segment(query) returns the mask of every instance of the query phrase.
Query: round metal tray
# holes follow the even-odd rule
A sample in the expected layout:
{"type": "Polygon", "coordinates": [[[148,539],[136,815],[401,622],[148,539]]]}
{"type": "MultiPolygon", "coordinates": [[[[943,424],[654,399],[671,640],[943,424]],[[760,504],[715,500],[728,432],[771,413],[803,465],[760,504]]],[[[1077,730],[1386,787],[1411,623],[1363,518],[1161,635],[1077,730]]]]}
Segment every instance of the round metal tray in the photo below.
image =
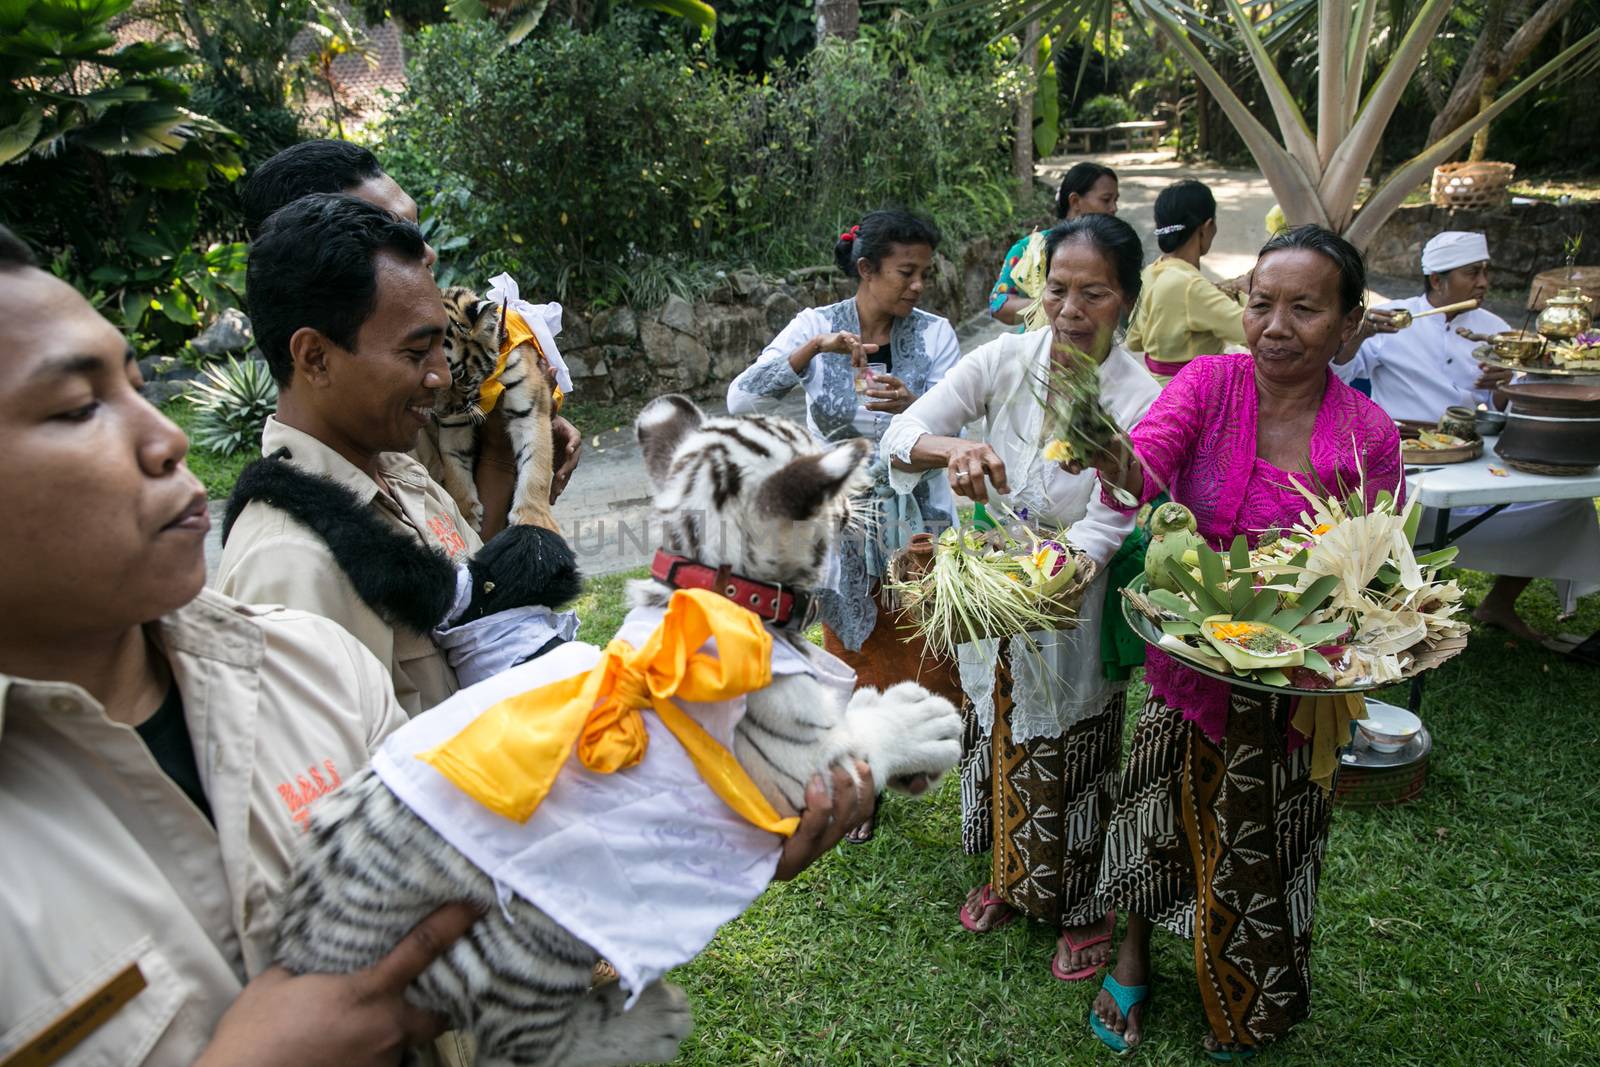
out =
{"type": "MultiPolygon", "coordinates": [[[[1372,691],[1399,684],[1392,681],[1350,688],[1308,688],[1271,686],[1247,677],[1214,671],[1195,660],[1166,649],[1159,650],[1201,674],[1247,689],[1267,693],[1306,696],[1324,696],[1372,691]]],[[[1125,597],[1119,597],[1124,619],[1137,636],[1153,647],[1158,647],[1162,634],[1159,628],[1138,611],[1125,597]]],[[[1142,575],[1127,587],[1143,595],[1146,588],[1146,580],[1142,575]]]]}
{"type": "Polygon", "coordinates": [[[1550,360],[1542,354],[1533,361],[1520,363],[1504,360],[1494,354],[1491,345],[1481,345],[1473,350],[1472,358],[1478,362],[1490,366],[1515,372],[1539,376],[1560,377],[1600,377],[1600,369],[1569,369],[1550,360]]]}

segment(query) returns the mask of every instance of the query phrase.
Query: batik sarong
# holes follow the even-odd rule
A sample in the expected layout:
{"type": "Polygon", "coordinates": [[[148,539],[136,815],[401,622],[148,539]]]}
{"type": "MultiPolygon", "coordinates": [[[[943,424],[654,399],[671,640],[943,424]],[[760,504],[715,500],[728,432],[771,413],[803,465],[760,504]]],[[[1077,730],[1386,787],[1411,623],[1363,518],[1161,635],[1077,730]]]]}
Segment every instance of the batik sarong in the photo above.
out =
{"type": "Polygon", "coordinates": [[[1060,927],[1083,926],[1102,921],[1107,907],[1096,892],[1107,818],[1112,810],[1125,709],[1125,691],[1120,687],[1108,695],[1103,712],[1077,721],[1061,735],[1015,743],[1008,725],[1012,706],[1010,652],[1000,655],[996,672],[993,728],[985,735],[969,701],[965,702],[961,772],[964,850],[969,854],[991,853],[991,884],[999,897],[1032,918],[1060,927]]]}

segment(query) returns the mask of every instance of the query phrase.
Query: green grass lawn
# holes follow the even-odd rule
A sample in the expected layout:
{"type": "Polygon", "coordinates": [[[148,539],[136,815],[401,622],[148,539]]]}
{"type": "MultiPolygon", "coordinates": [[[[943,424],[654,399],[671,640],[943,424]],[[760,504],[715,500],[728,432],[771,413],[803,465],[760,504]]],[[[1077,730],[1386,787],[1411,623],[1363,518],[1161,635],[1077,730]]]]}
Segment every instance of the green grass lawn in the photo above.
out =
{"type": "MultiPolygon", "coordinates": [[[[1396,809],[1336,809],[1319,902],[1312,1016],[1266,1062],[1338,1064],[1600,1063],[1600,672],[1480,629],[1466,652],[1431,676],[1423,715],[1436,741],[1426,790],[1419,802],[1396,809]]],[[[986,879],[986,860],[960,854],[957,785],[949,776],[929,802],[891,798],[872,844],[837,848],[792,883],[775,885],[675,978],[691,991],[698,1026],[679,1062],[698,1065],[795,1064],[1107,1064],[1115,1058],[1086,1029],[1094,983],[1061,984],[1047,973],[1054,936],[1039,925],[1019,923],[982,938],[962,930],[955,915],[966,890],[986,879]]],[[[1203,1029],[1188,944],[1158,934],[1152,1011],[1139,1063],[1197,1064],[1203,1029]]],[[[620,585],[635,574],[593,580],[581,604],[584,640],[606,640],[621,619],[620,585]]],[[[1521,602],[1535,625],[1555,629],[1553,593],[1542,581],[1521,602]]],[[[1600,626],[1600,597],[1561,628],[1585,633],[1600,626]]],[[[1488,588],[1483,575],[1463,574],[1473,602],[1488,588]]],[[[1403,705],[1403,691],[1383,697],[1403,705]]]]}

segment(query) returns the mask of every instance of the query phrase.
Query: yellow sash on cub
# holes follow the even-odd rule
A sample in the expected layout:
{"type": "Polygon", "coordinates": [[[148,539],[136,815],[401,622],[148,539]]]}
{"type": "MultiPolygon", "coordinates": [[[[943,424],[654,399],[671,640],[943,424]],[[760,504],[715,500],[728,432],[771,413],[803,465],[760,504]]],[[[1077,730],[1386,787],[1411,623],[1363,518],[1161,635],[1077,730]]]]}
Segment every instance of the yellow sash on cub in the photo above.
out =
{"type": "Polygon", "coordinates": [[[543,800],[575,747],[584,766],[603,774],[634,766],[645,756],[649,738],[639,709],[650,707],[684,747],[705,781],[735,812],[757,827],[786,836],[793,834],[798,818],[780,818],[731,753],[671,701],[673,697],[692,703],[725,701],[767,686],[771,680],[771,639],[757,615],[708,590],[678,590],[672,594],[664,619],[645,645],[637,651],[625,641],[613,640],[591,671],[503,700],[487,709],[453,738],[418,756],[479,803],[506,818],[525,823],[543,800]],[[710,637],[716,639],[717,655],[698,652],[710,637]]]}
{"type": "MultiPolygon", "coordinates": [[[[511,352],[523,343],[531,343],[539,357],[547,358],[537,337],[520,312],[506,306],[502,309],[503,323],[503,334],[496,364],[492,373],[479,386],[478,408],[486,415],[493,411],[504,391],[501,379],[511,352]]],[[[564,395],[558,385],[552,389],[552,414],[559,413],[564,395]]]]}

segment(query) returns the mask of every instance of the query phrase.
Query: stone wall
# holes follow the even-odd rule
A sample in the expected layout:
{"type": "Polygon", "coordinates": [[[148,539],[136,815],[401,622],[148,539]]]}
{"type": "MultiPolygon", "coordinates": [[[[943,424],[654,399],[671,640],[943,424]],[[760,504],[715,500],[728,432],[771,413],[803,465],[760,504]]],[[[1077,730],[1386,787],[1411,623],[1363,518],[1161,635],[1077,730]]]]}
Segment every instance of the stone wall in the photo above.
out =
{"type": "MultiPolygon", "coordinates": [[[[577,393],[587,400],[604,401],[650,397],[666,392],[683,392],[699,398],[717,397],[802,308],[833,303],[852,295],[855,284],[833,267],[818,266],[776,277],[742,269],[722,277],[711,291],[693,301],[674,296],[658,308],[642,311],[620,306],[584,315],[568,310],[558,342],[572,372],[577,393]]],[[[935,257],[932,284],[920,306],[957,323],[984,310],[1002,256],[1017,235],[1000,238],[981,238],[942,250],[935,257]]]]}
{"type": "Polygon", "coordinates": [[[1493,288],[1526,291],[1535,273],[1564,264],[1563,244],[1567,235],[1582,232],[1586,235],[1577,263],[1581,265],[1600,264],[1600,202],[1577,202],[1563,208],[1545,201],[1477,211],[1453,211],[1429,205],[1402,207],[1381,227],[1367,250],[1368,269],[1373,273],[1403,277],[1420,277],[1420,251],[1428,239],[1444,230],[1467,230],[1485,232],[1490,250],[1490,283],[1493,288]]]}

